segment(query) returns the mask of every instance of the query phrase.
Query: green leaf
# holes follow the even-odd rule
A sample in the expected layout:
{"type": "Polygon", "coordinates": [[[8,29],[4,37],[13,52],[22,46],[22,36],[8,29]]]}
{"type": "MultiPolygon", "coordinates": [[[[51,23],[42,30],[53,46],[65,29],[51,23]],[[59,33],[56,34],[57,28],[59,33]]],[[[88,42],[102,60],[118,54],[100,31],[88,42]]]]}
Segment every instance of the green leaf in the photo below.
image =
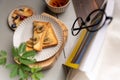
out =
{"type": "Polygon", "coordinates": [[[36,77],[39,79],[43,78],[44,77],[42,73],[40,72],[38,73],[36,73],[36,77]]]}
{"type": "Polygon", "coordinates": [[[27,78],[25,79],[26,78],[21,78],[18,80],[29,80],[27,78]]]}
{"type": "Polygon", "coordinates": [[[37,54],[36,53],[35,51],[28,51],[24,52],[25,53],[21,56],[24,58],[33,57],[37,54]]]}
{"type": "Polygon", "coordinates": [[[0,61],[0,65],[5,65],[6,63],[6,58],[1,58],[0,61]]]}
{"type": "Polygon", "coordinates": [[[34,73],[38,72],[42,69],[40,68],[31,68],[31,72],[34,73]]]}
{"type": "Polygon", "coordinates": [[[12,78],[17,76],[18,74],[18,67],[15,67],[15,68],[11,70],[10,77],[12,78]]]}
{"type": "Polygon", "coordinates": [[[39,78],[37,78],[35,74],[32,74],[32,80],[39,80],[39,78]]]}
{"type": "Polygon", "coordinates": [[[44,75],[40,72],[41,68],[32,68],[31,71],[32,75],[32,79],[35,80],[40,80],[43,76],[44,75]]]}
{"type": "Polygon", "coordinates": [[[2,50],[0,52],[0,65],[2,65],[6,64],[7,54],[7,52],[2,50]]]}
{"type": "Polygon", "coordinates": [[[31,68],[28,66],[21,64],[21,69],[26,72],[26,71],[29,72],[31,71],[31,68]]]}
{"type": "Polygon", "coordinates": [[[24,74],[25,75],[22,69],[20,67],[19,72],[19,74],[20,78],[24,78],[24,74]]]}
{"type": "Polygon", "coordinates": [[[31,77],[32,79],[33,80],[37,79],[36,78],[34,74],[33,73],[31,77]]]}
{"type": "Polygon", "coordinates": [[[18,65],[16,64],[8,64],[7,63],[6,68],[13,69],[18,68],[18,65]]]}
{"type": "Polygon", "coordinates": [[[29,77],[28,73],[26,74],[25,72],[23,78],[18,79],[21,80],[28,80],[28,75],[29,77]]]}
{"type": "Polygon", "coordinates": [[[32,79],[35,80],[40,80],[43,76],[43,74],[41,73],[36,73],[32,74],[32,79]]]}
{"type": "Polygon", "coordinates": [[[33,68],[31,68],[31,72],[34,73],[35,71],[35,69],[33,68]]]}
{"type": "Polygon", "coordinates": [[[25,43],[21,43],[18,49],[19,53],[20,54],[21,54],[26,51],[26,44],[25,43]]]}
{"type": "Polygon", "coordinates": [[[21,78],[18,80],[26,80],[22,78],[21,78]]]}
{"type": "Polygon", "coordinates": [[[20,63],[27,65],[35,63],[35,60],[31,60],[22,58],[19,58],[20,63]]]}
{"type": "Polygon", "coordinates": [[[18,49],[14,47],[12,49],[12,53],[14,57],[17,57],[18,55],[18,49]]]}
{"type": "Polygon", "coordinates": [[[7,52],[2,50],[0,52],[0,56],[6,57],[7,56],[7,52]]]}
{"type": "Polygon", "coordinates": [[[17,64],[9,64],[5,66],[7,67],[5,68],[9,68],[11,70],[10,77],[12,78],[17,76],[18,74],[19,65],[17,64]]]}

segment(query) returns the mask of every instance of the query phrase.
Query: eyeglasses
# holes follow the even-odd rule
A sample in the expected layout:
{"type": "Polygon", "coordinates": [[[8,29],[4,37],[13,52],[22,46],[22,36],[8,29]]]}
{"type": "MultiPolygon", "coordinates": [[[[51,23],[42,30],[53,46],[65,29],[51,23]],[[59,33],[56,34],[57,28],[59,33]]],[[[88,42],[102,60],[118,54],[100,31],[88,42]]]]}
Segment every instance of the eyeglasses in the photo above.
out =
{"type": "Polygon", "coordinates": [[[95,32],[99,30],[103,27],[107,20],[108,21],[109,21],[108,25],[112,20],[112,17],[108,16],[107,15],[103,9],[97,9],[93,11],[87,16],[87,17],[84,22],[83,18],[82,20],[82,17],[80,17],[76,18],[76,19],[73,24],[71,29],[73,37],[74,36],[75,36],[83,29],[85,29],[90,32],[95,32]]]}

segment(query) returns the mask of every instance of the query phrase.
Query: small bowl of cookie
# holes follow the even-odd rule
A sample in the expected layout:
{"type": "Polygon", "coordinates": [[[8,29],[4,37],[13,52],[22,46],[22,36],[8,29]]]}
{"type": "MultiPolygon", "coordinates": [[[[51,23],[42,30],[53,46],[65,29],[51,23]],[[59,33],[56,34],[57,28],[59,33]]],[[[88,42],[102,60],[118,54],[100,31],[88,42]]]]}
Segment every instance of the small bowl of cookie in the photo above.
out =
{"type": "Polygon", "coordinates": [[[10,15],[9,13],[8,21],[9,27],[14,31],[15,31],[22,21],[29,17],[31,17],[34,13],[35,15],[35,13],[32,8],[31,8],[27,6],[20,6],[11,11],[10,15]]]}

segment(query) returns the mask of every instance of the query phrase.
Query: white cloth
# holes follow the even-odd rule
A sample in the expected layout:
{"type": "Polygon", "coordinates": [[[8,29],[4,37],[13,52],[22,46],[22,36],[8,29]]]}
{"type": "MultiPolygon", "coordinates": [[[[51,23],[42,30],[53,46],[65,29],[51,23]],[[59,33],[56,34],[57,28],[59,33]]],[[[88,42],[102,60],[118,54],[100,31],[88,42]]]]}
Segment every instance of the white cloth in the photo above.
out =
{"type": "MultiPolygon", "coordinates": [[[[75,75],[74,76],[72,79],[69,80],[80,80],[81,76],[86,76],[84,78],[86,79],[81,79],[84,80],[120,80],[120,0],[114,0],[115,4],[114,5],[114,11],[113,18],[114,18],[110,25],[108,26],[105,36],[105,38],[102,45],[101,51],[98,53],[100,54],[97,61],[95,65],[92,69],[88,69],[93,71],[91,73],[87,73],[89,77],[89,79],[86,78],[87,77],[86,74],[83,75],[82,73],[84,73],[84,72],[73,70],[74,71],[70,74],[77,74],[75,75]]],[[[89,67],[88,65],[87,67],[89,67]]]]}
{"type": "MultiPolygon", "coordinates": [[[[100,58],[98,59],[100,59],[98,63],[99,66],[100,64],[96,80],[120,80],[120,0],[115,0],[114,14],[113,18],[114,16],[114,18],[111,24],[110,24],[106,34],[105,40],[100,54],[101,54],[100,58]]],[[[97,67],[96,69],[98,69],[97,67]]]]}
{"type": "Polygon", "coordinates": [[[96,80],[120,80],[120,20],[119,18],[115,18],[109,27],[109,29],[108,29],[106,37],[104,43],[101,53],[101,62],[100,64],[98,73],[97,78],[96,80]]]}

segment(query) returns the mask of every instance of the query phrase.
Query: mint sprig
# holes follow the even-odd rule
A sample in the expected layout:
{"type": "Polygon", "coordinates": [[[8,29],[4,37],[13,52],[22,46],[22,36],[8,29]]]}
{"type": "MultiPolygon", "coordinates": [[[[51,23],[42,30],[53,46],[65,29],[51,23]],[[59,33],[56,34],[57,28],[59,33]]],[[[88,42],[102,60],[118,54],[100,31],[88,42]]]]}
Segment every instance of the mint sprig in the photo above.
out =
{"type": "Polygon", "coordinates": [[[11,78],[13,78],[17,76],[19,76],[21,80],[25,80],[26,79],[30,76],[30,70],[32,69],[27,66],[22,64],[9,64],[5,67],[11,70],[10,75],[11,78]]]}
{"type": "MultiPolygon", "coordinates": [[[[19,76],[20,79],[18,80],[28,80],[28,77],[31,77],[32,80],[40,80],[43,76],[43,74],[41,72],[41,68],[30,68],[29,66],[30,64],[34,64],[36,61],[34,58],[36,54],[36,52],[34,51],[26,51],[26,43],[21,43],[19,47],[18,48],[14,47],[12,48],[12,52],[15,63],[13,64],[8,64],[7,63],[6,68],[11,70],[10,75],[11,78],[13,78],[17,76],[19,76]]],[[[0,52],[0,62],[1,66],[2,64],[6,64],[7,52],[2,50],[0,52]]]]}
{"type": "Polygon", "coordinates": [[[28,51],[24,50],[26,49],[26,44],[25,43],[21,43],[19,47],[17,48],[13,47],[12,52],[13,55],[16,62],[19,62],[21,64],[27,65],[35,63],[36,61],[34,58],[34,57],[36,54],[36,52],[34,51],[28,51]]]}

